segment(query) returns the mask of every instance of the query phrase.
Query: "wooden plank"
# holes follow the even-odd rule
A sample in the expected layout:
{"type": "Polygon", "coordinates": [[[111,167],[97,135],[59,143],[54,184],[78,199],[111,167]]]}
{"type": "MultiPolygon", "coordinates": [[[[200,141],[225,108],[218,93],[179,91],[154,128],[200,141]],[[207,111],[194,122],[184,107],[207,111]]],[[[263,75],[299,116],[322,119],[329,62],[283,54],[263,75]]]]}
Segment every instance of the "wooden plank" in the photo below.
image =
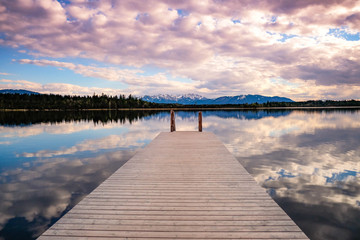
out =
{"type": "MultiPolygon", "coordinates": [[[[112,210],[127,211],[131,210],[135,211],[179,211],[177,212],[184,211],[233,211],[231,212],[240,211],[263,211],[264,207],[262,206],[232,206],[234,207],[226,206],[222,207],[216,206],[197,206],[193,207],[189,206],[156,206],[152,205],[148,206],[128,205],[127,206],[121,205],[107,205],[109,206],[103,205],[86,205],[82,204],[77,207],[78,210],[112,210]]],[[[266,211],[278,210],[278,206],[266,206],[266,211]]]]}
{"type": "Polygon", "coordinates": [[[45,236],[49,236],[53,235],[58,236],[62,236],[64,240],[66,236],[91,237],[91,236],[98,237],[106,237],[129,238],[144,238],[148,237],[153,238],[170,238],[174,239],[179,238],[195,239],[200,238],[213,239],[211,238],[234,239],[234,238],[241,239],[261,239],[265,238],[282,239],[304,239],[304,234],[301,232],[288,232],[284,231],[272,232],[265,231],[265,232],[254,231],[238,232],[229,231],[219,232],[188,232],[168,231],[165,229],[162,231],[157,232],[147,231],[110,231],[102,230],[104,231],[96,230],[92,231],[88,230],[54,230],[50,229],[43,234],[45,236]]]}
{"type": "MultiPolygon", "coordinates": [[[[114,238],[115,237],[105,237],[85,236],[87,237],[81,236],[75,236],[77,237],[70,236],[66,236],[65,240],[100,240],[109,239],[113,240],[114,238]]],[[[123,237],[125,238],[116,237],[115,239],[122,240],[120,239],[129,240],[159,240],[157,239],[166,240],[172,240],[175,238],[171,238],[161,237],[163,238],[155,237],[138,237],[140,238],[134,237],[123,237]]],[[[57,240],[62,240],[65,238],[62,236],[43,236],[42,239],[57,240]]],[[[257,239],[267,240],[278,239],[280,238],[274,238],[270,236],[268,237],[258,238],[257,239]]],[[[225,238],[196,238],[197,239],[201,239],[205,240],[209,239],[216,240],[222,240],[225,238]]],[[[181,238],[177,237],[176,239],[182,240],[195,239],[195,238],[181,238]]],[[[304,237],[306,238],[296,238],[299,240],[307,240],[308,238],[304,237]]],[[[240,238],[238,238],[226,238],[236,240],[240,238]]],[[[256,239],[256,238],[252,238],[252,239],[256,239]]],[[[249,239],[251,238],[246,238],[249,239]]]]}
{"type": "Polygon", "coordinates": [[[173,132],[160,134],[145,148],[139,152],[42,235],[39,239],[105,239],[109,238],[126,239],[261,239],[307,239],[305,234],[301,230],[255,181],[212,133],[194,132],[173,132]]]}
{"type": "Polygon", "coordinates": [[[51,230],[80,230],[103,231],[140,231],[159,232],[163,232],[164,230],[172,232],[237,232],[246,232],[250,231],[259,232],[277,232],[281,231],[292,232],[298,232],[298,226],[288,226],[284,225],[280,226],[268,225],[263,226],[261,225],[237,225],[233,226],[203,225],[167,225],[169,224],[161,225],[160,224],[146,225],[140,222],[132,225],[122,224],[69,224],[59,223],[54,226],[51,230]]]}
{"type": "Polygon", "coordinates": [[[178,225],[183,226],[297,226],[291,221],[287,221],[283,220],[275,221],[270,222],[265,220],[251,220],[245,221],[247,220],[239,221],[209,221],[203,220],[205,221],[183,220],[184,221],[178,220],[131,220],[117,219],[119,220],[113,219],[105,219],[71,218],[62,218],[57,222],[63,224],[82,224],[84,223],[92,225],[105,225],[103,224],[112,225],[141,225],[162,226],[167,225],[174,226],[178,225]]]}
{"type": "Polygon", "coordinates": [[[248,202],[232,202],[234,203],[228,202],[223,203],[211,202],[179,202],[181,201],[174,202],[160,201],[162,202],[146,201],[148,200],[142,201],[117,201],[109,200],[98,201],[92,198],[92,201],[84,200],[82,206],[110,206],[108,207],[115,206],[150,206],[173,207],[212,207],[210,208],[217,207],[277,207],[277,205],[272,202],[263,201],[253,202],[254,201],[248,202]]]}
{"type": "Polygon", "coordinates": [[[166,220],[170,221],[174,220],[185,221],[190,219],[195,221],[248,221],[252,220],[267,221],[271,222],[274,221],[291,221],[287,215],[277,216],[276,217],[268,215],[269,216],[256,216],[236,215],[238,216],[230,215],[224,215],[220,216],[216,215],[202,216],[191,216],[191,217],[184,215],[122,215],[110,214],[112,215],[99,214],[95,215],[91,213],[80,213],[78,214],[70,212],[66,214],[66,218],[70,218],[77,219],[81,218],[90,219],[113,219],[136,220],[166,220]]]}

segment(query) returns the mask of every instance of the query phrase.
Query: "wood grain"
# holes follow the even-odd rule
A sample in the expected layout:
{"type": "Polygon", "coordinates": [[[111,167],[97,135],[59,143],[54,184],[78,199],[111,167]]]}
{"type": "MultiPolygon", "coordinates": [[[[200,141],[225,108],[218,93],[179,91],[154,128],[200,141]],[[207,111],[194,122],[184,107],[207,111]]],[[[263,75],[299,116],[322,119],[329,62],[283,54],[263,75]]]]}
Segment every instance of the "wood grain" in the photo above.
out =
{"type": "Polygon", "coordinates": [[[230,153],[214,134],[205,132],[175,132],[161,133],[145,148],[139,152],[49,229],[40,236],[39,240],[50,239],[145,239],[308,239],[304,233],[254,180],[251,176],[230,153]]]}

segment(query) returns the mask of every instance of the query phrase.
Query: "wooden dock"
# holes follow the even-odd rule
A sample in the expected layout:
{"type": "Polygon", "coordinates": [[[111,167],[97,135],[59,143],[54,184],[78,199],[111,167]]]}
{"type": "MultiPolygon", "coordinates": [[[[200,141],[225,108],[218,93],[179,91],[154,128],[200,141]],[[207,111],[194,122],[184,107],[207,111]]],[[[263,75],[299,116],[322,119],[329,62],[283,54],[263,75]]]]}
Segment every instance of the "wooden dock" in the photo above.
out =
{"type": "Polygon", "coordinates": [[[214,134],[198,132],[173,132],[159,134],[149,145],[139,152],[42,235],[39,239],[65,239],[138,239],[142,238],[153,239],[308,239],[304,233],[254,180],[251,176],[217,138],[214,134]]]}

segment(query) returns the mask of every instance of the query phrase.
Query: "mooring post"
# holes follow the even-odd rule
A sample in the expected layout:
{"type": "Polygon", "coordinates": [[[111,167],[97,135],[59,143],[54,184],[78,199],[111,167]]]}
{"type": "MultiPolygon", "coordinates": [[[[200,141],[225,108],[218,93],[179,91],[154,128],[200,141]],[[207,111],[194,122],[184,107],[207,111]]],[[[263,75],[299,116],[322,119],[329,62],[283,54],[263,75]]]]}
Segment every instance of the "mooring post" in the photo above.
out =
{"type": "Polygon", "coordinates": [[[171,132],[172,132],[176,131],[175,124],[175,115],[173,110],[170,111],[171,119],[171,127],[170,128],[171,132]]]}
{"type": "Polygon", "coordinates": [[[202,113],[203,112],[199,111],[198,120],[199,120],[199,124],[198,128],[199,132],[202,132],[202,113]]]}

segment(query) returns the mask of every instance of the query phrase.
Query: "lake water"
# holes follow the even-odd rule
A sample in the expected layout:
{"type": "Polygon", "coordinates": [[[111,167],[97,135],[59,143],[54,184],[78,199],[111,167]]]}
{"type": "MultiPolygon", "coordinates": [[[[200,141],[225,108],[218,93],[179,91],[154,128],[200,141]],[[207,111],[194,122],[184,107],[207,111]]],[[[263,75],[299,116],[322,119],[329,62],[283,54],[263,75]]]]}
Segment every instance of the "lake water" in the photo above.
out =
{"type": "MultiPolygon", "coordinates": [[[[287,213],[311,239],[360,239],[360,110],[353,110],[338,109],[332,110],[213,111],[203,111],[203,130],[215,133],[231,152],[255,179],[287,213]]],[[[144,147],[160,132],[169,130],[170,125],[169,112],[156,112],[126,111],[122,112],[94,111],[87,112],[0,112],[0,239],[34,239],[39,235],[135,154],[137,150],[144,147]]],[[[197,130],[197,112],[179,111],[176,115],[176,127],[178,131],[197,130]]]]}

